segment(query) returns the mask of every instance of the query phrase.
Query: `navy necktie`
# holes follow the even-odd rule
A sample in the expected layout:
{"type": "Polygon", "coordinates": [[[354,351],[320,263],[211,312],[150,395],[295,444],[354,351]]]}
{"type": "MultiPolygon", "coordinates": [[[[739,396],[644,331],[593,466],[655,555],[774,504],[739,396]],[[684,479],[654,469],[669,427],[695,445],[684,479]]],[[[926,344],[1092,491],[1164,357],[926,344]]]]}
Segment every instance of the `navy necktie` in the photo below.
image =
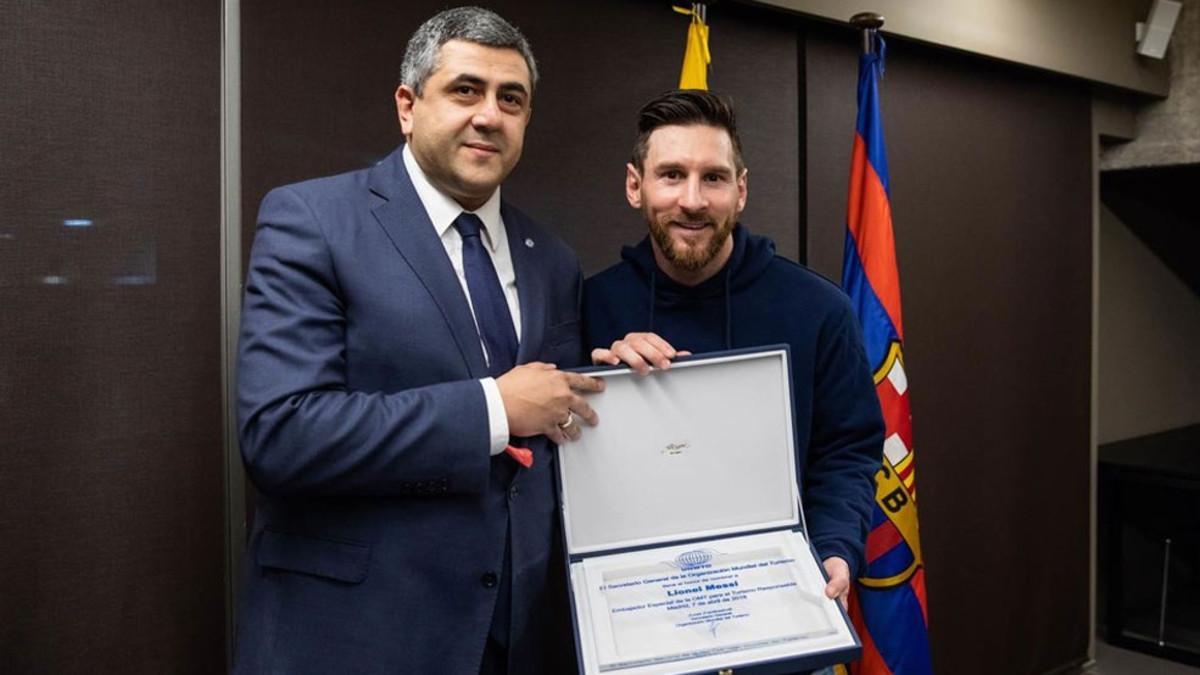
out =
{"type": "Polygon", "coordinates": [[[508,371],[515,365],[518,345],[513,319],[491,258],[481,238],[482,221],[475,214],[463,212],[455,220],[453,225],[460,234],[463,242],[463,266],[473,310],[481,339],[487,353],[489,376],[496,377],[508,371]]]}

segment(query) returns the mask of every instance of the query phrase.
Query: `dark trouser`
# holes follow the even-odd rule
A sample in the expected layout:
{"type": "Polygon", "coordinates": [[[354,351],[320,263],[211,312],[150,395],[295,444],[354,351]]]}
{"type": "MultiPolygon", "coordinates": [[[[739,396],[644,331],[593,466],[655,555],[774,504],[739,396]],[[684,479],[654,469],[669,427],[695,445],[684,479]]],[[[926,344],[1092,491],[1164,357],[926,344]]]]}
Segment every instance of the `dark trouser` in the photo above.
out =
{"type": "MultiPolygon", "coordinates": [[[[506,535],[506,541],[496,603],[480,669],[481,675],[508,675],[508,647],[510,643],[510,630],[512,605],[511,562],[511,524],[506,535]]],[[[506,492],[516,473],[515,463],[503,453],[492,457],[492,480],[500,484],[506,492]]]]}

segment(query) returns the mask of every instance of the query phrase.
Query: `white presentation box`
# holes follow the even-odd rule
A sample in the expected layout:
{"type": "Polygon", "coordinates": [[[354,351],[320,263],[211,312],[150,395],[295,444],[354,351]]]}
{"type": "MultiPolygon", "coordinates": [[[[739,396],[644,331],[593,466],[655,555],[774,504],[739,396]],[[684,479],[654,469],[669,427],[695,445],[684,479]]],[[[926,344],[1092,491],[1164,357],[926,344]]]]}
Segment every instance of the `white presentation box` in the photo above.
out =
{"type": "Polygon", "coordinates": [[[587,369],[588,374],[606,380],[606,390],[588,398],[602,421],[559,451],[559,482],[576,641],[581,671],[586,674],[638,675],[717,672],[790,673],[851,661],[861,654],[860,642],[840,604],[824,596],[825,577],[806,535],[799,493],[788,348],[784,345],[756,350],[730,351],[679,360],[668,369],[640,376],[627,369],[587,369]]]}

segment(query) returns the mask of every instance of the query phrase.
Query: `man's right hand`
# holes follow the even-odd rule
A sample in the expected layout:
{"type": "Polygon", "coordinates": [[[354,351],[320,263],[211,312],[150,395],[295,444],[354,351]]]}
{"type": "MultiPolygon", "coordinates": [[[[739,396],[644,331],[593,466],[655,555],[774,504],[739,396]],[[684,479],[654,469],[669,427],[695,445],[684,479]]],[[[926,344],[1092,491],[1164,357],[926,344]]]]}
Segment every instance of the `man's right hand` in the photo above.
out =
{"type": "Polygon", "coordinates": [[[510,435],[521,437],[545,435],[559,445],[579,438],[581,429],[578,421],[564,427],[560,425],[569,420],[579,420],[594,427],[599,419],[581,394],[601,391],[605,388],[602,380],[571,372],[559,371],[554,364],[533,362],[518,366],[496,379],[507,417],[510,435]]]}
{"type": "Polygon", "coordinates": [[[647,332],[631,332],[621,339],[615,340],[609,348],[597,348],[592,350],[591,357],[594,365],[618,365],[622,362],[640,375],[648,375],[652,366],[664,370],[670,368],[671,360],[679,356],[689,356],[691,352],[676,349],[658,334],[647,332]]]}

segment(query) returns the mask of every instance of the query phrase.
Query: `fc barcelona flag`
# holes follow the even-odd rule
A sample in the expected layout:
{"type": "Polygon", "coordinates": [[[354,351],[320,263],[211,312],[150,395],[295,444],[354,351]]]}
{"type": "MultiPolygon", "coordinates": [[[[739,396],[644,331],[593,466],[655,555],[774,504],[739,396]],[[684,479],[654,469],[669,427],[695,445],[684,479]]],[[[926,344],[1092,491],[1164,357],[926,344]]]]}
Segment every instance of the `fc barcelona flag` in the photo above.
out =
{"type": "Polygon", "coordinates": [[[861,57],[858,84],[858,110],[851,166],[842,284],[851,299],[863,329],[864,341],[886,425],[883,464],[877,475],[877,494],[866,548],[867,566],[851,592],[850,613],[863,644],[863,656],[849,668],[854,675],[928,675],[932,673],[928,642],[924,574],[918,531],[912,428],[904,359],[900,289],[891,216],[889,179],[878,97],[878,81],[883,69],[883,40],[872,31],[873,50],[861,57]]]}

